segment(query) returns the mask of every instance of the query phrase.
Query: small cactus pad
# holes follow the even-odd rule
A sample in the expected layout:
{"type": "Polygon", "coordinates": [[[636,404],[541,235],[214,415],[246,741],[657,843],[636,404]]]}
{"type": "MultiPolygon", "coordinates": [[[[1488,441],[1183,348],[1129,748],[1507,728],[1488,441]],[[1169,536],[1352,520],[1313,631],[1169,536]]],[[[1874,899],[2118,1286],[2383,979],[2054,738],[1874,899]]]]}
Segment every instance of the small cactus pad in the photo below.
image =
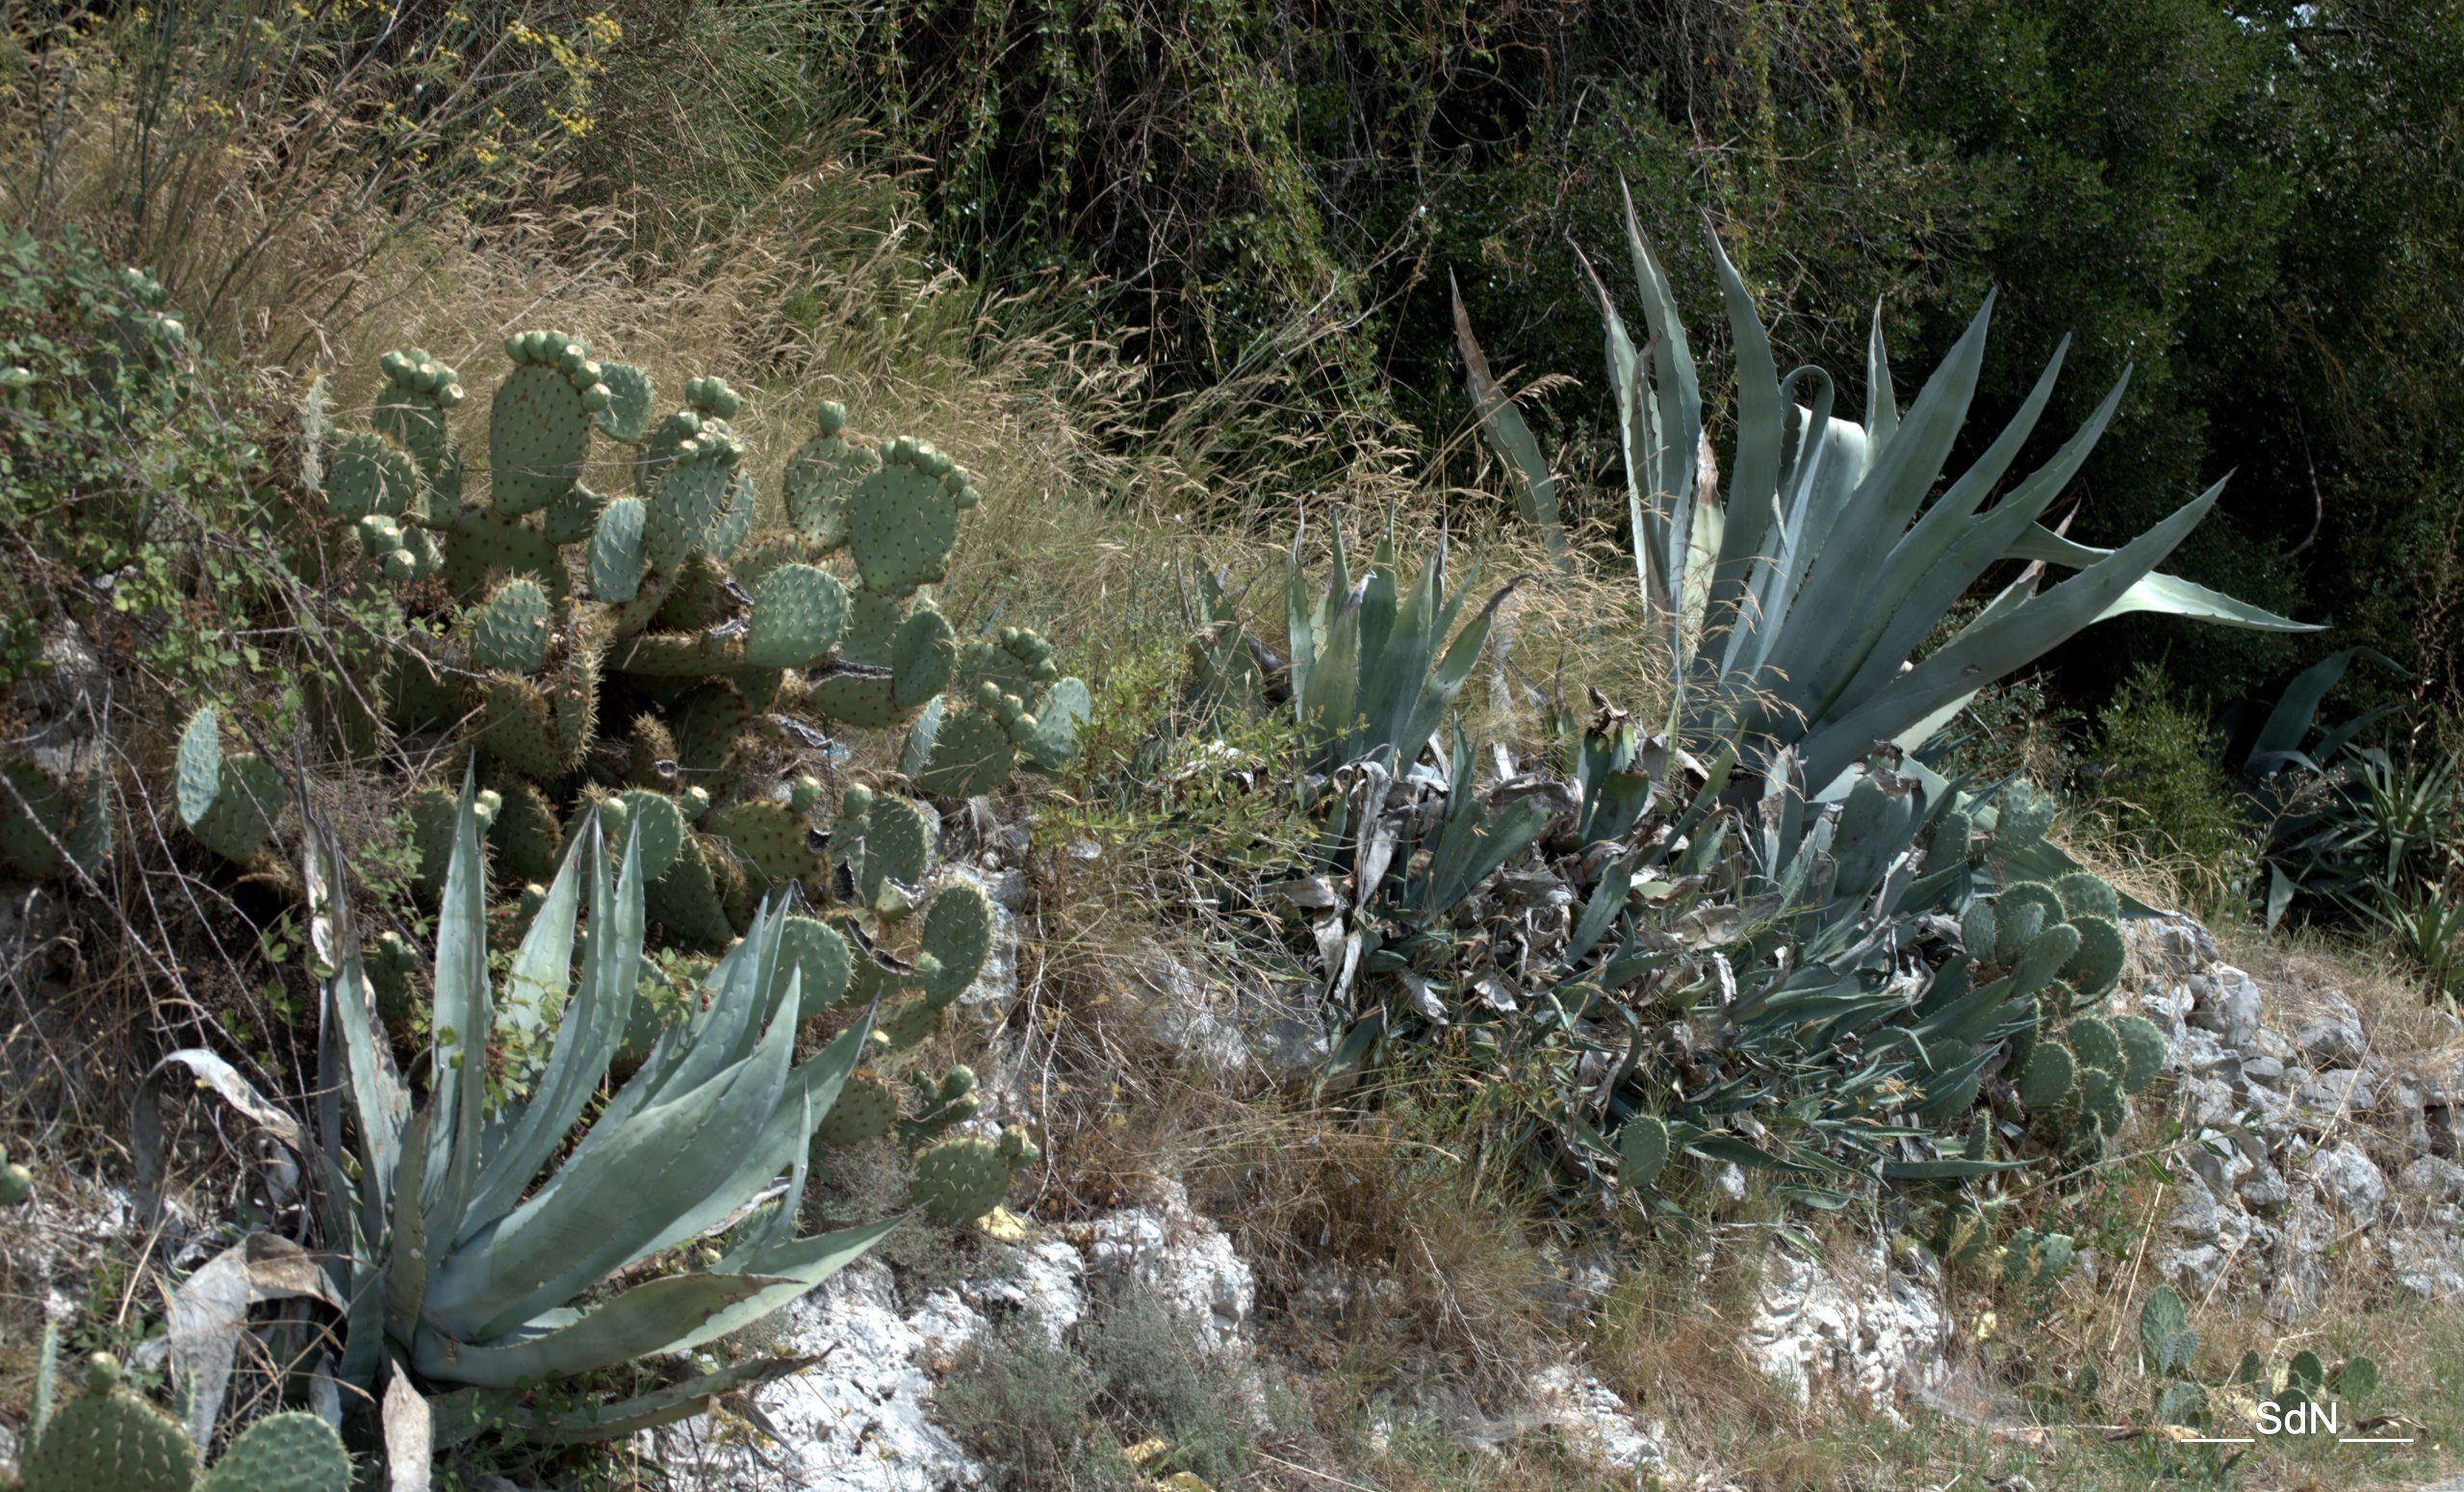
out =
{"type": "Polygon", "coordinates": [[[743,661],[752,668],[803,668],[818,661],[837,640],[849,612],[846,594],[835,579],[814,566],[798,563],[780,566],[762,579],[756,589],[743,661]]]}
{"type": "Polygon", "coordinates": [[[871,1072],[858,1072],[849,1078],[830,1110],[816,1127],[813,1140],[823,1146],[843,1146],[887,1135],[898,1116],[898,1103],[895,1092],[887,1082],[871,1072]]]}
{"type": "Polygon", "coordinates": [[[2112,1024],[2121,1049],[2122,1067],[2119,1074],[2124,1092],[2135,1094],[2147,1088],[2163,1068],[2168,1050],[2162,1030],[2152,1021],[2142,1016],[2126,1015],[2116,1019],[2112,1024]]]}
{"type": "Polygon", "coordinates": [[[677,860],[685,838],[685,819],[673,798],[655,790],[636,788],[620,793],[600,807],[603,835],[611,855],[621,857],[633,832],[638,828],[640,872],[646,882],[658,880],[677,860]]]}
{"type": "Polygon", "coordinates": [[[1945,811],[1937,819],[1927,845],[1925,865],[1928,870],[1941,870],[1965,861],[1973,836],[1973,821],[1966,812],[1953,809],[1945,811]]]}
{"type": "Polygon", "coordinates": [[[791,455],[785,474],[783,495],[788,520],[825,553],[836,549],[847,541],[847,503],[857,487],[881,467],[880,452],[869,445],[848,442],[842,434],[845,417],[843,406],[825,403],[821,411],[821,432],[791,455]]]}
{"type": "Polygon", "coordinates": [[[594,412],[593,421],[603,433],[620,442],[635,443],[645,439],[655,396],[650,376],[639,368],[620,362],[604,362],[600,365],[600,381],[609,392],[607,404],[594,412]]]}
{"type": "Polygon", "coordinates": [[[258,1420],[235,1438],[216,1464],[197,1484],[196,1492],[349,1492],[352,1475],[349,1457],[336,1431],[313,1414],[289,1410],[258,1420]]]}
{"type": "Polygon", "coordinates": [[[2065,1029],[2065,1039],[2083,1068],[2099,1069],[2118,1076],[2123,1068],[2123,1060],[2118,1038],[2113,1026],[2101,1018],[2090,1016],[2073,1018],[2065,1029]]]}
{"type": "Polygon", "coordinates": [[[2080,1070],[2079,1096],[2082,1111],[2092,1119],[2103,1136],[2110,1139],[2119,1134],[2127,1121],[2127,1113],[2118,1077],[2113,1071],[2089,1065],[2080,1070]]]}
{"type": "Polygon", "coordinates": [[[2023,781],[2014,780],[2006,785],[1996,802],[1997,818],[1996,831],[1997,838],[2005,848],[2021,848],[2039,841],[2050,828],[2054,815],[2054,801],[2023,781]]]}
{"type": "Polygon", "coordinates": [[[1091,715],[1092,703],[1090,691],[1082,680],[1072,677],[1057,681],[1039,703],[1034,718],[1035,725],[1019,744],[1022,753],[1033,765],[1044,772],[1060,772],[1077,758],[1079,731],[1091,715]]]}
{"type": "Polygon", "coordinates": [[[792,914],[785,919],[782,929],[780,953],[782,967],[791,965],[801,972],[800,1009],[808,1014],[817,1012],[841,1000],[846,993],[853,966],[853,953],[844,936],[827,924],[810,916],[792,914]]]}
{"type": "Polygon", "coordinates": [[[542,531],[549,542],[559,547],[580,543],[592,535],[609,499],[578,482],[551,504],[542,515],[542,531]]]}
{"type": "Polygon", "coordinates": [[[220,789],[222,761],[218,711],[213,707],[203,707],[193,712],[182,733],[175,760],[175,803],[183,824],[192,826],[211,810],[220,789]]]}
{"type": "Polygon", "coordinates": [[[735,923],[729,913],[730,888],[722,883],[733,868],[724,850],[708,846],[688,833],[673,863],[645,888],[645,910],[680,943],[714,951],[725,948],[735,935],[735,923]]]}
{"type": "Polygon", "coordinates": [[[1992,901],[1979,899],[1970,903],[1961,918],[1961,941],[1971,957],[1981,963],[1992,963],[1998,942],[1998,920],[1992,901]]]}
{"type": "Polygon", "coordinates": [[[117,1387],[117,1370],[106,1359],[90,1365],[87,1389],[57,1406],[19,1465],[26,1492],[191,1492],[197,1471],[196,1453],[179,1425],[145,1401],[117,1387]]]}
{"type": "Polygon", "coordinates": [[[2112,886],[2091,871],[2078,870],[2065,874],[2054,883],[2054,889],[2069,919],[2076,920],[2085,916],[2095,916],[2117,921],[2120,915],[2119,898],[2112,886]]]}
{"type": "Polygon", "coordinates": [[[866,900],[873,901],[886,881],[908,886],[921,885],[929,867],[929,836],[922,813],[911,801],[894,796],[877,798],[869,810],[863,843],[863,887],[866,900]]]}
{"type": "Polygon", "coordinates": [[[2015,901],[2007,892],[1997,903],[1994,913],[1997,937],[1992,951],[1992,962],[2005,966],[2015,965],[2020,956],[2045,926],[2046,913],[2042,903],[2025,899],[2015,901]]]}
{"type": "Polygon", "coordinates": [[[24,1202],[32,1196],[35,1184],[32,1173],[24,1165],[8,1161],[6,1147],[0,1145],[0,1206],[13,1206],[24,1202]]]}
{"type": "Polygon", "coordinates": [[[464,402],[465,396],[454,370],[432,359],[423,348],[388,353],[379,358],[388,382],[377,396],[371,417],[372,427],[409,453],[432,481],[451,457],[451,443],[445,413],[464,402]]]}
{"type": "Polygon", "coordinates": [[[915,1159],[912,1196],[930,1218],[953,1226],[985,1216],[998,1206],[1018,1171],[1034,1162],[1035,1151],[1021,1131],[1014,1127],[1005,1131],[999,1145],[972,1137],[944,1139],[925,1148],[915,1159]]]}
{"type": "Polygon", "coordinates": [[[756,800],[732,805],[714,813],[707,827],[710,833],[726,841],[773,884],[794,881],[816,885],[825,865],[812,841],[814,833],[805,819],[785,805],[773,800],[756,800]]]}
{"type": "Polygon", "coordinates": [[[556,871],[562,840],[562,830],[552,804],[539,788],[527,782],[515,780],[502,788],[502,804],[490,835],[505,872],[522,882],[541,882],[552,879],[556,871]]]}
{"type": "Polygon", "coordinates": [[[375,431],[348,431],[338,437],[326,462],[325,486],[329,510],[336,517],[350,521],[372,515],[399,515],[414,506],[422,488],[418,466],[410,453],[375,431]]]}
{"type": "Polygon", "coordinates": [[[654,572],[670,576],[702,551],[715,526],[734,499],[734,461],[726,443],[704,449],[698,437],[680,447],[677,459],[664,471],[649,502],[644,537],[645,556],[654,572]]]}
{"type": "Polygon", "coordinates": [[[1665,1122],[1654,1115],[1635,1115],[1617,1132],[1616,1143],[1620,1161],[1618,1180],[1620,1186],[1637,1192],[1650,1188],[1665,1166],[1670,1153],[1670,1138],[1665,1122]]]}
{"type": "Polygon", "coordinates": [[[2018,1074],[2016,1087],[2022,1104],[2032,1111],[2047,1109],[2061,1102],[2071,1093],[2076,1081],[2077,1064],[2072,1052],[2060,1042],[2039,1041],[2018,1074]]]}
{"type": "MultiPolygon", "coordinates": [[[[874,1040],[892,1052],[911,1050],[938,1034],[943,1022],[943,1009],[920,997],[909,997],[889,1006],[875,1023],[874,1040]]],[[[872,966],[867,961],[858,966],[858,981],[872,966]]]]}
{"type": "Polygon", "coordinates": [[[918,946],[936,961],[929,977],[920,968],[916,983],[931,1003],[945,1006],[973,984],[990,951],[993,925],[992,907],[984,892],[971,883],[951,878],[941,887],[925,912],[918,946]]]}
{"type": "Polygon", "coordinates": [[[235,862],[248,862],[271,836],[274,819],[289,802],[289,787],[273,763],[252,753],[223,758],[218,792],[209,810],[188,826],[193,837],[208,850],[235,862]]]}
{"type": "Polygon", "coordinates": [[[740,466],[732,473],[727,502],[712,523],[703,544],[703,552],[711,558],[724,561],[732,558],[750,535],[758,505],[757,496],[749,472],[740,466]]]}
{"type": "Polygon", "coordinates": [[[886,596],[899,597],[943,578],[956,534],[959,488],[946,484],[955,468],[929,445],[902,439],[882,450],[882,468],[863,479],[847,502],[846,518],[849,548],[867,589],[886,596]]]}
{"type": "Polygon", "coordinates": [[[2067,924],[2055,923],[2044,927],[2031,939],[2015,964],[2012,976],[2015,988],[2021,994],[2034,994],[2051,984],[2059,971],[2075,952],[2079,943],[2079,933],[2067,924]]]}
{"type": "Polygon", "coordinates": [[[1016,763],[1016,749],[1007,727],[980,709],[959,707],[937,711],[929,705],[911,733],[908,752],[920,759],[908,770],[916,789],[938,796],[958,798],[992,792],[1007,779],[1016,763]]]}
{"type": "Polygon", "coordinates": [[[63,785],[31,762],[12,759],[0,767],[14,793],[0,792],[0,859],[30,879],[49,876],[61,867],[60,854],[51,841],[56,838],[65,842],[69,835],[67,797],[63,785]],[[33,811],[31,819],[18,805],[19,796],[33,811]]]}
{"type": "Polygon", "coordinates": [[[2100,915],[2083,914],[2070,922],[2080,933],[2080,945],[2061,973],[2082,995],[2095,999],[2112,991],[2118,985],[2128,952],[2118,923],[2100,915]]]}
{"type": "Polygon", "coordinates": [[[482,683],[479,738],[488,754],[519,774],[542,780],[559,779],[570,768],[573,759],[561,745],[550,698],[535,682],[517,675],[498,672],[482,683]]]}
{"type": "Polygon", "coordinates": [[[631,602],[638,593],[644,564],[644,528],[647,509],[641,500],[629,497],[611,500],[602,513],[587,553],[586,573],[591,593],[597,600],[611,604],[631,602]]]}
{"type": "Polygon", "coordinates": [[[586,347],[556,333],[531,333],[509,339],[505,350],[517,365],[498,386],[490,413],[491,504],[500,515],[512,516],[532,512],[560,498],[578,478],[590,437],[594,388],[600,407],[609,401],[605,389],[597,383],[598,365],[586,362],[586,347]]]}
{"type": "Polygon", "coordinates": [[[473,659],[483,669],[522,674],[537,673],[544,667],[550,644],[551,610],[548,596],[537,581],[527,577],[519,577],[503,581],[483,605],[471,608],[468,617],[473,659]]]}

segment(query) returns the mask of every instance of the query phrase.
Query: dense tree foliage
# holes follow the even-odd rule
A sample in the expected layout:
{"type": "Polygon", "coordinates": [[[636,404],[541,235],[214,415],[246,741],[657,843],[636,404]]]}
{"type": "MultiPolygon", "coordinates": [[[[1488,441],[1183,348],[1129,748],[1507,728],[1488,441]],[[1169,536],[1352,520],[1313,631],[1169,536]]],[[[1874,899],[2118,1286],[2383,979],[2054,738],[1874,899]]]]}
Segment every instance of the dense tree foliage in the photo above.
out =
{"type": "MultiPolygon", "coordinates": [[[[839,78],[890,150],[921,163],[940,240],[995,286],[1094,286],[1086,314],[1138,336],[1165,394],[1270,374],[1284,408],[1327,424],[1368,411],[1444,436],[1465,420],[1445,306],[1454,272],[1493,353],[1532,375],[1575,374],[1541,395],[1543,432],[1569,469],[1599,481],[1613,471],[1600,426],[1597,329],[1575,252],[1612,253],[1620,177],[1628,180],[1716,357],[1715,308],[1696,225],[1714,224],[1780,321],[1783,353],[1856,369],[1868,308],[1879,301],[1903,368],[1928,367],[1991,284],[2004,290],[1988,399],[2007,407],[2066,331],[2075,339],[2054,427],[2068,427],[2128,365],[2133,395],[2083,483],[2075,533],[2090,540],[2137,531],[2208,479],[2236,473],[2225,505],[2179,561],[2186,573],[2443,669],[2442,617],[2464,448],[2453,360],[2464,344],[2464,193],[2456,139],[2464,99],[2464,4],[2166,0],[1662,0],[1327,5],[1299,0],[911,0],[796,29],[804,78],[839,78]]],[[[2122,652],[2171,655],[2174,676],[2219,697],[2264,684],[2298,661],[2304,643],[2147,623],[2067,665],[2072,693],[2101,697],[2122,652]]]]}

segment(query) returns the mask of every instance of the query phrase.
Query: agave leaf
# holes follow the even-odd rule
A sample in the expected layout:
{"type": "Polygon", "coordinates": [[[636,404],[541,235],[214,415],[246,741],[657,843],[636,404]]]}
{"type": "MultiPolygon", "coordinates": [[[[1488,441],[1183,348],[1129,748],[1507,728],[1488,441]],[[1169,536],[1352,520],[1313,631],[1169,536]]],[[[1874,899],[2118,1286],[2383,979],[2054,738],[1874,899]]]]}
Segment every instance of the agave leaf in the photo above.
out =
{"type": "MultiPolygon", "coordinates": [[[[713,1228],[740,1210],[808,1152],[813,1126],[827,1114],[866,1049],[874,1014],[868,1010],[865,1016],[835,1038],[821,1054],[791,1070],[780,1098],[760,1131],[720,1183],[698,1205],[680,1215],[633,1256],[643,1258],[713,1228]]],[[[800,994],[791,991],[783,1007],[792,1026],[800,994]]],[[[791,990],[800,988],[800,974],[790,974],[791,990]]]]}
{"type": "Polygon", "coordinates": [[[1804,744],[1810,781],[1827,781],[1880,739],[1888,739],[1901,726],[1974,690],[1978,681],[2004,677],[2063,642],[2101,615],[2112,601],[2158,565],[2208,512],[2222,490],[2220,482],[2143,534],[2040,596],[2029,598],[2002,616],[1980,620],[1939,650],[1876,692],[1872,698],[1809,736],[1804,744]]]}
{"type": "Polygon", "coordinates": [[[685,1335],[677,1347],[685,1350],[696,1348],[760,1319],[809,1292],[868,1250],[897,1226],[895,1219],[796,1240],[761,1251],[750,1261],[751,1277],[767,1281],[761,1291],[727,1307],[685,1335]]]}
{"type": "Polygon", "coordinates": [[[1809,628],[1801,634],[1819,649],[1807,676],[1774,685],[1810,725],[1886,683],[1956,601],[2007,547],[2008,532],[2020,527],[2050,502],[2105,426],[2115,400],[2110,399],[2060,455],[2007,497],[1982,523],[1975,517],[1983,502],[2002,480],[2049,401],[2066,351],[2066,340],[2050,360],[2021,407],[1995,441],[1890,549],[1869,587],[1866,605],[1850,625],[1833,628],[1830,645],[1821,645],[1822,628],[1809,628]]]}
{"type": "Polygon", "coordinates": [[[510,1210],[546,1160],[561,1145],[597,1089],[629,1025],[645,933],[637,825],[629,838],[620,882],[611,892],[602,829],[594,810],[569,850],[564,873],[573,871],[578,861],[591,868],[590,934],[578,992],[564,1013],[546,1069],[499,1153],[491,1157],[465,1220],[462,1242],[510,1210]]]}
{"type": "MultiPolygon", "coordinates": [[[[779,1101],[792,1050],[793,1021],[777,1019],[751,1058],[636,1114],[587,1153],[578,1152],[519,1207],[441,1262],[428,1288],[428,1317],[437,1327],[466,1341],[494,1339],[602,1278],[720,1185],[767,1123],[779,1101]]],[[[609,1124],[603,1116],[593,1128],[593,1139],[609,1124]]]]}
{"type": "Polygon", "coordinates": [[[449,1240],[457,1234],[479,1155],[485,1112],[487,1078],[486,1049],[492,1031],[486,958],[485,869],[478,843],[478,822],[473,810],[475,779],[468,772],[456,808],[456,836],[439,911],[435,970],[433,1065],[438,1119],[429,1126],[424,1229],[429,1236],[449,1240]]]}
{"type": "Polygon", "coordinates": [[[516,1419],[529,1441],[551,1444],[603,1443],[629,1438],[640,1432],[705,1413],[725,1395],[800,1373],[823,1360],[820,1355],[757,1358],[613,1403],[591,1403],[560,1415],[525,1417],[510,1401],[491,1416],[516,1419]]]}
{"type": "Polygon", "coordinates": [[[1730,491],[1723,512],[1723,533],[1714,549],[1716,569],[1711,573],[1709,626],[1725,629],[1732,627],[1752,567],[1772,550],[1784,520],[1778,510],[1779,483],[1785,430],[1778,373],[1769,343],[1751,296],[1714,233],[1705,233],[1724,294],[1734,356],[1737,393],[1735,454],[1730,473],[1730,491]]]}
{"type": "MultiPolygon", "coordinates": [[[[572,978],[573,955],[581,874],[575,850],[570,850],[551,884],[547,897],[533,916],[510,966],[498,1019],[500,1026],[534,1042],[564,1008],[572,978]]],[[[507,1074],[526,1080],[535,1075],[535,1068],[507,1074]]]]}
{"type": "Polygon", "coordinates": [[[755,1274],[687,1273],[653,1279],[579,1313],[576,1319],[548,1330],[498,1340],[451,1340],[433,1327],[423,1326],[414,1342],[414,1366],[425,1376],[490,1387],[510,1388],[608,1368],[676,1348],[729,1307],[784,1282],[755,1274]]]}
{"type": "Polygon", "coordinates": [[[1872,457],[1880,458],[1895,433],[1899,417],[1887,358],[1882,320],[1882,302],[1878,296],[1872,317],[1867,354],[1866,411],[1864,431],[1872,457]]]}
{"type": "MultiPolygon", "coordinates": [[[[2136,582],[2094,620],[2102,621],[2137,610],[2182,616],[2250,630],[2288,632],[2323,630],[2323,624],[2302,624],[2169,574],[2148,574],[2136,582]]],[[[2082,545],[2037,526],[2022,531],[2006,552],[2005,557],[2060,564],[2083,569],[2109,556],[2116,552],[2082,545]]]]}
{"type": "Polygon", "coordinates": [[[1768,658],[1772,673],[1789,682],[1790,695],[1817,696],[1814,682],[1832,682],[1822,667],[1824,656],[1839,646],[1842,632],[1854,635],[1864,621],[1875,581],[1923,499],[1936,482],[1964,417],[1977,381],[1994,299],[1991,295],[1925,385],[1887,450],[1845,499],[1843,510],[1810,562],[1803,587],[1785,605],[1793,622],[1774,643],[1768,658]]]}
{"type": "Polygon", "coordinates": [[[1467,384],[1484,433],[1507,465],[1514,481],[1522,518],[1540,527],[1552,556],[1562,567],[1567,563],[1566,545],[1554,482],[1535,438],[1511,399],[1498,384],[1475,336],[1452,271],[1449,271],[1455,335],[1466,365],[1467,384]]]}

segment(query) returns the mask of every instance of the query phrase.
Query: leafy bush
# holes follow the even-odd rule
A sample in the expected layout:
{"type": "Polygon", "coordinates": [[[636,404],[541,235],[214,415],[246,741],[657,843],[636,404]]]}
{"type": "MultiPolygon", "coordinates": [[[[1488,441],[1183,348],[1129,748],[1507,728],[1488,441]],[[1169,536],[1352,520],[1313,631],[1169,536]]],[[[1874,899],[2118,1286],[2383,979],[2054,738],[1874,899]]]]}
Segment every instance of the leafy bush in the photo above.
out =
{"type": "Polygon", "coordinates": [[[2094,745],[2084,772],[2093,806],[2135,851],[2205,892],[2212,903],[2240,902],[2256,869],[2256,837],[2231,780],[2218,764],[2221,744],[2209,716],[2180,700],[2162,667],[2142,662],[2097,719],[2094,745]]]}
{"type": "Polygon", "coordinates": [[[1116,1443],[1107,1445],[1093,1413],[1100,1383],[1079,1353],[1055,1341],[1041,1318],[1020,1312],[968,1342],[935,1395],[935,1409],[971,1449],[1001,1465],[1015,1488],[1065,1487],[1084,1492],[1125,1492],[1139,1481],[1116,1443]]]}

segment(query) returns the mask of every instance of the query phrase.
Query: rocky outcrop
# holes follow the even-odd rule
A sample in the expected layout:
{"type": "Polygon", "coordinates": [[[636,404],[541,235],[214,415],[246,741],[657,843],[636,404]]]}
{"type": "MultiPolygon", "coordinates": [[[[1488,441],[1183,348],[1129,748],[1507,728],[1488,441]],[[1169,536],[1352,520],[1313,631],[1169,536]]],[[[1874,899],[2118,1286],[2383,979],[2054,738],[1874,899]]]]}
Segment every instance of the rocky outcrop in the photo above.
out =
{"type": "Polygon", "coordinates": [[[2155,1256],[2158,1273],[2194,1301],[2232,1290],[2261,1298],[2273,1319],[2294,1324],[2315,1310],[2330,1275],[2377,1281],[2426,1301],[2464,1296],[2464,1067],[2381,1051],[2351,1003],[2331,990],[2270,1002],[2250,975],[2223,962],[2211,936],[2178,914],[2134,923],[2128,933],[2140,975],[2136,1006],[2165,1030],[2185,1139],[2176,1155],[2184,1181],[2168,1215],[2166,1245],[2155,1256]]]}
{"type": "Polygon", "coordinates": [[[1756,1308],[1739,1342],[1747,1360],[1808,1404],[1816,1395],[1847,1401],[1900,1425],[1903,1407],[1940,1378],[1951,1328],[1939,1265],[1911,1248],[1893,1256],[1879,1240],[1872,1240],[1851,1261],[1805,1257],[1780,1245],[1764,1260],[1756,1308]]]}

